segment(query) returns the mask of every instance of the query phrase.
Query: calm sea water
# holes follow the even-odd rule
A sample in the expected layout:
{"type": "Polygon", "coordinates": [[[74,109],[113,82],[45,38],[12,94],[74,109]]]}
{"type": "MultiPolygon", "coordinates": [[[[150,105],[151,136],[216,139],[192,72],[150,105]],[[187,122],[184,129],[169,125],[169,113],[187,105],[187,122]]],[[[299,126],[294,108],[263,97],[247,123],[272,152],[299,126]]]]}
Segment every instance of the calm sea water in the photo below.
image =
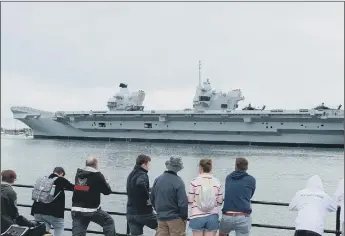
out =
{"type": "MultiPolygon", "coordinates": [[[[118,191],[125,191],[125,183],[127,176],[133,167],[137,156],[142,153],[152,156],[151,169],[149,173],[151,184],[155,178],[165,170],[165,161],[171,156],[182,156],[185,168],[179,174],[188,186],[189,181],[197,175],[197,168],[198,160],[203,157],[211,157],[215,163],[213,172],[224,185],[225,178],[234,168],[234,161],[236,157],[243,156],[249,160],[249,172],[257,179],[257,189],[253,199],[266,201],[289,202],[297,190],[304,188],[307,178],[312,175],[317,174],[322,178],[326,192],[333,194],[340,178],[344,176],[344,149],[288,148],[238,146],[166,144],[86,141],[38,140],[12,136],[1,136],[1,169],[15,169],[18,175],[18,184],[33,184],[37,178],[51,173],[55,166],[63,166],[67,173],[66,178],[73,180],[77,168],[83,166],[88,155],[96,155],[100,160],[100,169],[110,181],[112,189],[118,191]]],[[[275,206],[253,205],[253,223],[293,226],[296,213],[288,211],[287,207],[275,206]]],[[[103,210],[125,212],[126,196],[111,195],[102,197],[103,210]]],[[[252,236],[284,236],[293,235],[293,231],[276,230],[260,228],[252,228],[252,236]]],[[[31,204],[31,189],[16,188],[19,203],[31,204]]],[[[117,232],[125,233],[126,228],[124,216],[114,216],[117,232]]],[[[335,214],[328,214],[325,225],[327,229],[335,229],[335,214]]],[[[71,192],[66,192],[66,207],[71,207],[71,192]]],[[[66,212],[66,227],[71,228],[70,212],[66,212]]],[[[20,208],[21,213],[29,217],[30,208],[20,208]]],[[[102,230],[99,226],[90,223],[89,229],[102,230]]],[[[155,235],[151,230],[145,229],[145,235],[155,235]]],[[[65,232],[66,236],[72,234],[65,232]]],[[[192,235],[189,230],[188,235],[192,235]]]]}

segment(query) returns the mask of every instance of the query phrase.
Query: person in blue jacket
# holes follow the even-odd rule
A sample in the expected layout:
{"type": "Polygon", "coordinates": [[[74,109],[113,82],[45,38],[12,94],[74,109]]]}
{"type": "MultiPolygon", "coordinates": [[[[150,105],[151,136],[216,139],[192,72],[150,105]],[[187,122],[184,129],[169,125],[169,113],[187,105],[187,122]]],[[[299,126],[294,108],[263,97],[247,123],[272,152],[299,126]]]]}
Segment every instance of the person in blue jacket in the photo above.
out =
{"type": "Polygon", "coordinates": [[[222,211],[223,215],[220,224],[219,235],[224,236],[228,234],[232,231],[235,231],[237,236],[249,236],[252,222],[251,215],[252,211],[251,206],[251,200],[254,194],[256,187],[256,182],[255,178],[247,173],[248,167],[248,162],[246,158],[240,157],[241,158],[236,158],[235,169],[233,172],[226,177],[225,185],[224,198],[224,203],[222,211]]]}

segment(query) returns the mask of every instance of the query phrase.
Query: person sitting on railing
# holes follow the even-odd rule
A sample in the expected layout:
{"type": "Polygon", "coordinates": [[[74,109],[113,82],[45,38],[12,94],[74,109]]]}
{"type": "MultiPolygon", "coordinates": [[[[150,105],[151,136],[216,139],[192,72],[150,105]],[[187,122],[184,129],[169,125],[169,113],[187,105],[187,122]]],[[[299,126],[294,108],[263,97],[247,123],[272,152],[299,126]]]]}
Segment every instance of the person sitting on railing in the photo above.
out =
{"type": "Polygon", "coordinates": [[[86,162],[86,167],[82,169],[78,169],[75,178],[75,185],[72,200],[72,206],[71,210],[72,220],[72,236],[85,236],[90,222],[93,222],[103,227],[104,236],[115,236],[116,234],[114,220],[108,213],[102,210],[100,206],[101,194],[110,195],[111,189],[107,181],[102,173],[98,171],[98,160],[93,157],[89,157],[86,162]]]}
{"type": "Polygon", "coordinates": [[[157,236],[180,236],[185,235],[187,218],[188,218],[188,200],[186,192],[185,185],[183,181],[176,173],[183,169],[183,164],[181,158],[177,157],[177,158],[172,157],[165,163],[167,170],[163,174],[156,178],[153,185],[150,198],[153,206],[157,213],[158,223],[157,236]]]}
{"type": "Polygon", "coordinates": [[[139,155],[136,160],[136,164],[134,168],[127,178],[127,195],[128,199],[127,204],[127,220],[129,227],[131,235],[143,235],[143,227],[146,226],[152,229],[156,230],[158,225],[156,216],[153,212],[152,205],[150,201],[150,189],[149,178],[147,173],[149,169],[151,160],[150,156],[143,155],[139,155]]]}
{"type": "Polygon", "coordinates": [[[342,178],[339,182],[339,183],[334,195],[336,201],[341,208],[340,217],[340,222],[342,225],[342,229],[341,227],[342,232],[342,236],[344,236],[345,235],[344,228],[345,228],[344,221],[344,178],[342,178]]]}
{"type": "Polygon", "coordinates": [[[224,236],[228,234],[232,231],[236,231],[236,235],[249,236],[252,222],[251,215],[252,211],[251,206],[251,200],[253,196],[256,189],[256,182],[255,178],[247,173],[248,167],[248,163],[247,159],[241,157],[236,159],[235,164],[235,171],[228,175],[225,180],[224,203],[222,211],[223,215],[220,223],[219,232],[219,236],[224,236]]]}
{"type": "Polygon", "coordinates": [[[24,217],[19,214],[17,206],[17,195],[11,185],[16,181],[17,176],[14,170],[3,170],[1,173],[1,234],[5,232],[11,225],[16,224],[21,226],[34,227],[35,225],[34,223],[29,221],[24,217]]]}
{"type": "Polygon", "coordinates": [[[49,175],[48,179],[54,179],[55,177],[54,183],[55,187],[54,196],[54,200],[49,203],[45,203],[38,201],[34,201],[32,206],[31,213],[35,218],[36,221],[41,221],[45,223],[46,229],[49,233],[52,225],[54,229],[54,236],[62,236],[64,231],[64,223],[65,201],[65,189],[73,191],[74,185],[64,178],[65,172],[62,167],[55,167],[52,174],[49,175]]]}
{"type": "Polygon", "coordinates": [[[223,196],[220,181],[216,178],[210,173],[212,169],[212,160],[204,158],[200,160],[199,165],[199,175],[190,182],[189,190],[188,195],[188,201],[191,206],[189,220],[190,218],[189,226],[192,230],[194,236],[215,236],[219,228],[219,211],[218,206],[221,206],[223,202],[223,196]]]}
{"type": "Polygon", "coordinates": [[[334,212],[337,208],[336,203],[324,190],[322,182],[318,175],[314,175],[308,179],[307,183],[306,188],[298,191],[293,198],[289,206],[289,211],[298,211],[297,217],[295,221],[295,236],[319,236],[323,235],[324,229],[324,224],[325,216],[327,212],[334,212]]]}

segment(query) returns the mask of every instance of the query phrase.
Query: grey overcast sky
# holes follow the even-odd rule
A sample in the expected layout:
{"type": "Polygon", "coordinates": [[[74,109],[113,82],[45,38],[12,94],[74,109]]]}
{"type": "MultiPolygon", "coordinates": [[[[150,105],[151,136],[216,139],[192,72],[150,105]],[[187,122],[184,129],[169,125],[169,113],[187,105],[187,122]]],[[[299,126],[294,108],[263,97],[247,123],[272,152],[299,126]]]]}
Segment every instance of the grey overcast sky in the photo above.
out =
{"type": "Polygon", "coordinates": [[[1,121],[3,127],[18,127],[20,122],[14,122],[11,118],[10,106],[18,105],[53,111],[60,110],[87,110],[106,109],[106,102],[117,90],[120,82],[126,82],[132,92],[142,88],[146,93],[145,105],[147,109],[183,109],[191,106],[198,79],[198,60],[203,62],[202,74],[204,79],[209,78],[213,87],[224,91],[241,88],[246,99],[240,103],[240,108],[250,103],[257,106],[265,105],[269,108],[284,108],[288,109],[313,107],[323,102],[333,107],[343,103],[344,93],[344,3],[84,3],[51,3],[1,3],[1,121]]]}

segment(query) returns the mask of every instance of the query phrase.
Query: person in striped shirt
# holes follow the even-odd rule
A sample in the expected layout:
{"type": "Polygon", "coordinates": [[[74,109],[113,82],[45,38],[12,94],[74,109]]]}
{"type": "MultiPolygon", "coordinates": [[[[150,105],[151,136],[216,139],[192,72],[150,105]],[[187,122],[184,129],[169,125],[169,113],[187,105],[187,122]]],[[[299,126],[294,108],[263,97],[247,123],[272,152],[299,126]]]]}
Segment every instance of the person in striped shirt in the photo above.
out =
{"type": "Polygon", "coordinates": [[[212,159],[200,159],[199,166],[199,175],[191,181],[189,187],[188,200],[190,208],[189,215],[190,221],[189,226],[192,230],[194,236],[215,236],[219,228],[219,211],[218,207],[223,204],[223,193],[222,193],[220,181],[211,174],[212,166],[212,159]]]}

